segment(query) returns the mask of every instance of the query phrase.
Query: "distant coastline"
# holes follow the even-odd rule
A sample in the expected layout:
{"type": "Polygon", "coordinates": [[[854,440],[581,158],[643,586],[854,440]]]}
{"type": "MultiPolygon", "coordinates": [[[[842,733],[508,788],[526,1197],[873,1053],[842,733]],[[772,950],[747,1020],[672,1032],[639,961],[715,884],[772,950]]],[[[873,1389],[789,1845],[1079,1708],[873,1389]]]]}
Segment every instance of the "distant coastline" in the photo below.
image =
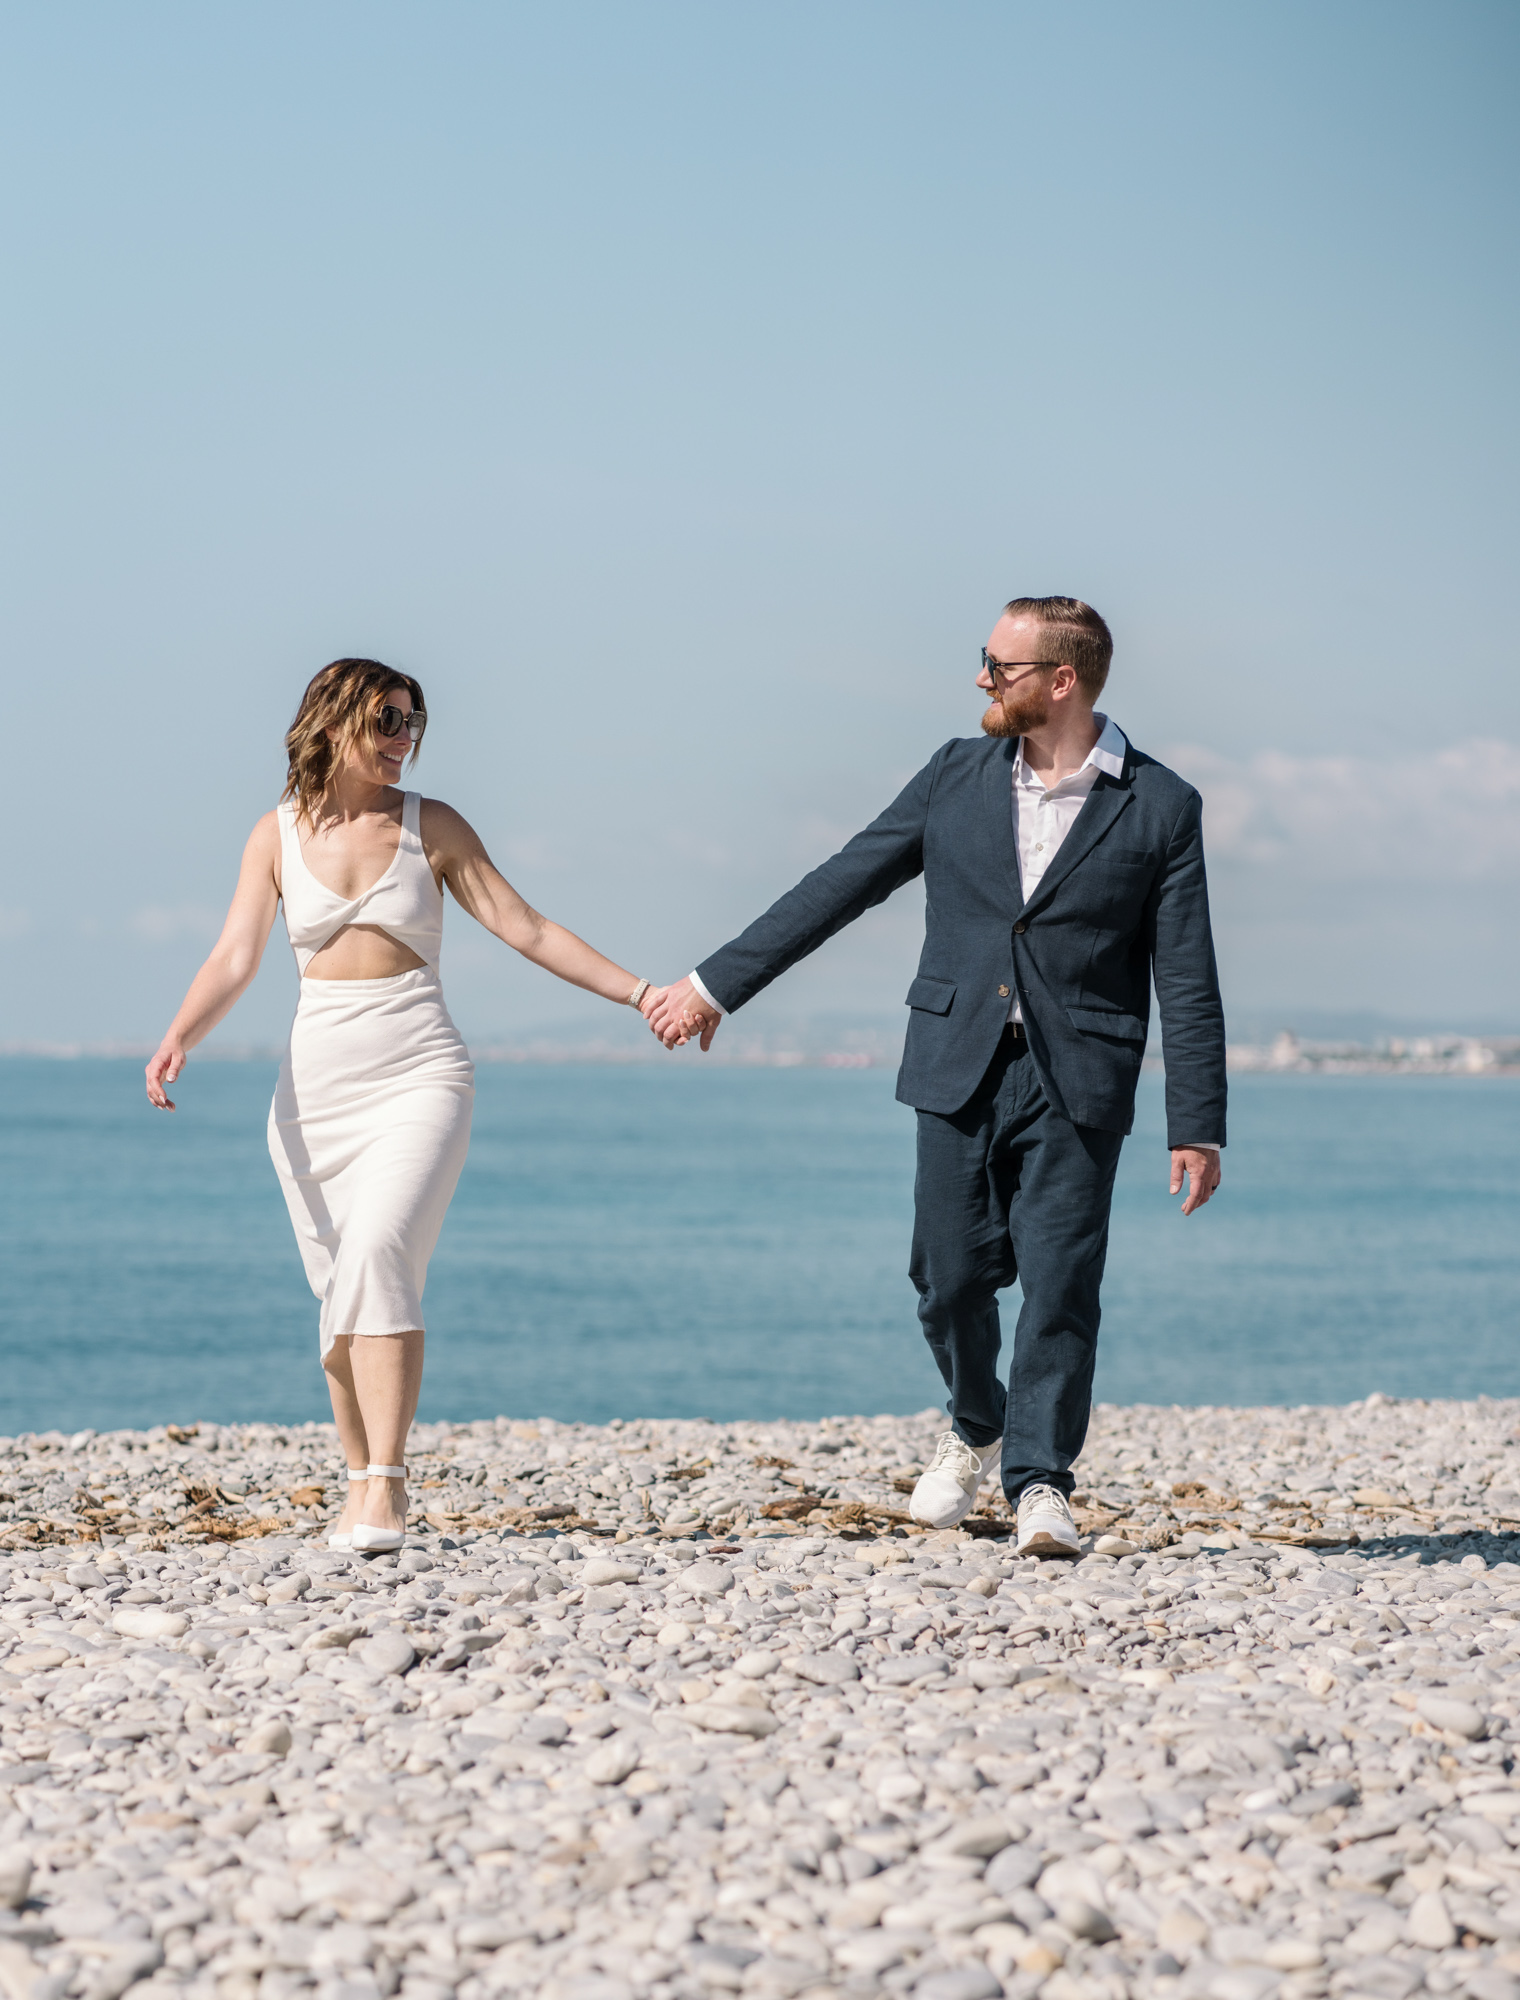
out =
{"type": "MultiPolygon", "coordinates": [[[[1268,1041],[1229,1043],[1227,1063],[1233,1073],[1275,1075],[1439,1075],[1500,1078],[1520,1076],[1520,1035],[1476,1035],[1448,1033],[1380,1037],[1371,1041],[1307,1038],[1285,1028],[1268,1041]]],[[[901,1056],[900,1038],[868,1027],[837,1038],[784,1030],[746,1039],[734,1035],[704,1058],[713,1067],[859,1069],[895,1067],[901,1056]]],[[[545,1035],[519,1043],[472,1041],[469,1049],[476,1063],[496,1065],[647,1065],[664,1060],[660,1049],[594,1039],[560,1040],[545,1035]]],[[[0,1043],[0,1060],[145,1060],[153,1051],[147,1043],[19,1041],[0,1043]]],[[[278,1044],[213,1044],[197,1052],[198,1062],[278,1061],[284,1049],[278,1044]]],[[[1164,1068],[1163,1056],[1152,1048],[1143,1061],[1148,1072],[1164,1068]]]]}
{"type": "Polygon", "coordinates": [[[1268,1044],[1229,1044],[1227,1051],[1227,1066],[1234,1072],[1280,1074],[1380,1074],[1490,1076],[1520,1076],[1520,1037],[1443,1034],[1385,1038],[1372,1043],[1301,1039],[1290,1030],[1283,1030],[1268,1044]]]}

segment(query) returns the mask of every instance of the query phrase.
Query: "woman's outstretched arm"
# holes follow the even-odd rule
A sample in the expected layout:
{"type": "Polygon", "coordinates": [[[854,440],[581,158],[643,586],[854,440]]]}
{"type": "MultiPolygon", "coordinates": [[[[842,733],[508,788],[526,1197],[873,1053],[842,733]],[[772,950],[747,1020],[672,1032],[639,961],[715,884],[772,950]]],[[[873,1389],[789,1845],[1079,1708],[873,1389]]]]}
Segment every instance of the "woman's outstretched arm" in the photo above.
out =
{"type": "MultiPolygon", "coordinates": [[[[640,978],[602,955],[580,937],[536,912],[495,868],[477,834],[454,809],[431,799],[423,806],[425,847],[459,904],[488,930],[534,963],[562,979],[616,1003],[627,1003],[640,978]]],[[[640,1011],[646,1014],[658,996],[652,987],[643,996],[640,1011]]]]}
{"type": "Polygon", "coordinates": [[[281,847],[277,815],[271,811],[258,822],[245,847],[238,883],[219,940],[195,977],[160,1046],[146,1069],[147,1096],[157,1108],[175,1109],[164,1088],[180,1075],[188,1054],[224,1018],[256,974],[277,911],[279,892],[277,869],[281,847]]]}

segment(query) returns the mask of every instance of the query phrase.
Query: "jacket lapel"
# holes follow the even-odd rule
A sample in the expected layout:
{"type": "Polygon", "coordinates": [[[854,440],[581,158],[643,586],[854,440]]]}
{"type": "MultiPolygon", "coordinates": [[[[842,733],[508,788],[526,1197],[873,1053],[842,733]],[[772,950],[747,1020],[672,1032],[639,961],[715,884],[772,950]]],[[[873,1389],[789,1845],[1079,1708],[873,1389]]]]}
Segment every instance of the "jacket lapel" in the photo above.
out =
{"type": "Polygon", "coordinates": [[[984,767],[983,777],[985,838],[990,842],[990,852],[1004,873],[1013,911],[1022,909],[1023,900],[1018,852],[1013,820],[1012,774],[1018,739],[998,739],[984,767]]]}
{"type": "Polygon", "coordinates": [[[1126,759],[1124,776],[1117,780],[1101,773],[1036,890],[1024,907],[1025,913],[1043,907],[1098,841],[1103,837],[1132,799],[1129,764],[1126,759]]]}

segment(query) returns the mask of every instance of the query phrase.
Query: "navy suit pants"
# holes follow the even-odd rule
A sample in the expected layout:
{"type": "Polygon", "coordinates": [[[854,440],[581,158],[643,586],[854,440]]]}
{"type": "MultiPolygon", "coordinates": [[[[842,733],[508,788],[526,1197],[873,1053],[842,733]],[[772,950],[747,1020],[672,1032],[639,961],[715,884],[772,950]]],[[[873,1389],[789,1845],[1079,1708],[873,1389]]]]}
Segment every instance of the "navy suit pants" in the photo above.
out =
{"type": "Polygon", "coordinates": [[[1050,1109],[1023,1036],[1009,1028],[972,1100],[952,1116],[919,1111],[911,1276],[919,1294],[918,1316],[947,1388],[953,1430],[979,1449],[1003,1437],[1002,1486],[1011,1503],[1031,1482],[1049,1483],[1069,1495],[1088,1424],[1112,1192],[1123,1134],[1073,1124],[1050,1109]],[[1006,1391],[998,1369],[1001,1333],[997,1293],[1018,1280],[1023,1294],[1006,1391]]]}

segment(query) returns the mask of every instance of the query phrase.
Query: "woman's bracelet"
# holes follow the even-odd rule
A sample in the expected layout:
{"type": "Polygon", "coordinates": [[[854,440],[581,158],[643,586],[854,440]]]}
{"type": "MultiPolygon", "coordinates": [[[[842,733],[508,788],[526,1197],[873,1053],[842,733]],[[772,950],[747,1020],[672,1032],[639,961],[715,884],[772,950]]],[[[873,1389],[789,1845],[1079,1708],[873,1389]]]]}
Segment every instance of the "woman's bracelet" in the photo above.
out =
{"type": "Polygon", "coordinates": [[[641,1009],[641,1002],[651,989],[652,982],[645,978],[640,980],[628,996],[626,1004],[635,1008],[641,1009]]]}

